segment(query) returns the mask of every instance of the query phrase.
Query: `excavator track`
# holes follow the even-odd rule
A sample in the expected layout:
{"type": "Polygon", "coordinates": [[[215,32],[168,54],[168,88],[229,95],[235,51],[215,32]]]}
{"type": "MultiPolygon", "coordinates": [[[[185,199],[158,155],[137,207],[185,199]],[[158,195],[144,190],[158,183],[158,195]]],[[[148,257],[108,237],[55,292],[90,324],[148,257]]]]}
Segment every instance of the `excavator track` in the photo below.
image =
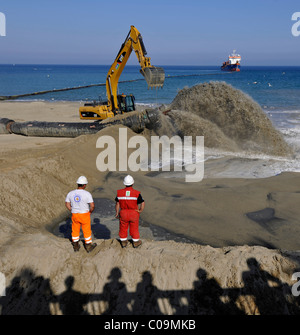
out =
{"type": "Polygon", "coordinates": [[[162,88],[164,83],[165,77],[165,73],[163,68],[162,67],[158,67],[152,66],[151,67],[147,67],[143,69],[140,70],[141,73],[144,77],[148,85],[148,88],[162,88]]]}

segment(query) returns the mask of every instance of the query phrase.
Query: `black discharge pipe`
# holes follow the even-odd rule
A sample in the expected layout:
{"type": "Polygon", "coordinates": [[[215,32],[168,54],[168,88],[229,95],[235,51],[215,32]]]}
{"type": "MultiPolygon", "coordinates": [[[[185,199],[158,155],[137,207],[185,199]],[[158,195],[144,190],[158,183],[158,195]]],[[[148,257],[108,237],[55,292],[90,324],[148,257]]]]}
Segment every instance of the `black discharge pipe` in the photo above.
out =
{"type": "Polygon", "coordinates": [[[16,121],[6,118],[1,118],[0,121],[0,134],[10,134],[11,132],[9,130],[10,124],[15,122],[16,121]]]}
{"type": "Polygon", "coordinates": [[[46,122],[34,121],[32,122],[15,122],[10,125],[9,129],[11,133],[16,134],[28,136],[45,137],[75,137],[86,134],[91,134],[96,132],[103,128],[99,122],[97,125],[96,121],[94,124],[88,123],[74,123],[52,122],[46,122]]]}
{"type": "Polygon", "coordinates": [[[82,122],[71,123],[65,122],[45,122],[41,121],[25,122],[18,122],[5,118],[0,119],[0,134],[17,134],[26,136],[45,137],[76,137],[81,135],[92,134],[96,133],[102,129],[112,125],[122,124],[128,127],[138,134],[146,128],[151,129],[156,129],[159,125],[159,116],[160,112],[157,110],[145,110],[147,111],[126,116],[122,118],[104,122],[100,122],[98,121],[86,123],[82,122]]]}

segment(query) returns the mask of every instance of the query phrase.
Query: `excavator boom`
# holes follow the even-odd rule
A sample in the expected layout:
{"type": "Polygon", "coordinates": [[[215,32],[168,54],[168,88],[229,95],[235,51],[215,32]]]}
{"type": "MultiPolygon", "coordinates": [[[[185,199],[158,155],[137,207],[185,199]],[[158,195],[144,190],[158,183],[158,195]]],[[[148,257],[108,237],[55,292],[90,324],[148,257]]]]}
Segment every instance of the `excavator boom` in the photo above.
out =
{"type": "Polygon", "coordinates": [[[163,87],[164,82],[165,78],[165,73],[163,67],[156,67],[151,65],[150,61],[150,57],[146,57],[147,53],[146,49],[143,42],[142,36],[134,26],[131,26],[131,29],[129,35],[137,40],[133,43],[133,48],[135,51],[139,62],[141,66],[140,72],[144,77],[147,83],[149,88],[158,88],[163,87]]]}
{"type": "Polygon", "coordinates": [[[117,56],[108,73],[106,83],[108,96],[108,100],[112,99],[113,110],[117,104],[117,87],[120,76],[130,56],[132,51],[135,51],[138,60],[141,67],[140,72],[144,77],[148,85],[148,88],[158,88],[163,87],[164,82],[165,78],[165,74],[163,68],[151,66],[150,57],[147,57],[147,52],[145,47],[143,41],[142,37],[138,30],[133,26],[131,26],[130,30],[124,42],[121,47],[117,56]]]}
{"type": "Polygon", "coordinates": [[[106,88],[108,100],[106,104],[102,104],[98,106],[94,106],[89,108],[81,107],[80,110],[80,118],[85,119],[104,119],[108,117],[112,117],[117,114],[135,110],[134,103],[134,96],[118,95],[118,82],[121,74],[132,52],[134,50],[141,67],[140,72],[144,77],[148,85],[148,88],[158,88],[163,87],[165,76],[164,68],[152,66],[150,61],[150,57],[147,57],[147,52],[141,35],[137,29],[133,26],[131,26],[130,30],[115,59],[108,72],[106,79],[106,88]]]}

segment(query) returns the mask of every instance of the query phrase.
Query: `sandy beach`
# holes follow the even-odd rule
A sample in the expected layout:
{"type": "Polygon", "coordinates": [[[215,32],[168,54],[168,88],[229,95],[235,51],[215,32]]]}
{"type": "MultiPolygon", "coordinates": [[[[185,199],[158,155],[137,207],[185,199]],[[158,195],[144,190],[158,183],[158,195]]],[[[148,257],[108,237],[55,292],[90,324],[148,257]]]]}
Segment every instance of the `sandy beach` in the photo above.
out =
{"type": "MultiPolygon", "coordinates": [[[[0,314],[212,314],[299,314],[298,302],[291,292],[291,287],[295,282],[291,275],[299,269],[300,256],[299,251],[300,179],[298,173],[284,173],[266,178],[229,178],[220,172],[232,162],[229,158],[205,162],[205,178],[200,183],[186,183],[184,178],[171,178],[169,173],[134,172],[135,185],[141,192],[147,205],[141,217],[144,223],[142,230],[143,245],[139,249],[127,248],[122,250],[117,240],[117,222],[113,218],[113,202],[117,189],[122,187],[122,181],[127,172],[100,172],[96,166],[96,158],[99,152],[95,145],[99,136],[110,135],[118,141],[119,124],[103,129],[98,134],[69,138],[29,137],[11,134],[0,135],[0,168],[1,172],[0,219],[0,270],[6,277],[6,296],[0,297],[0,314]],[[93,238],[98,245],[91,254],[87,254],[82,247],[79,253],[74,253],[67,235],[57,233],[59,225],[70,217],[64,205],[66,193],[76,187],[75,182],[79,175],[85,175],[89,179],[88,190],[94,195],[98,209],[92,221],[102,227],[93,238]],[[77,305],[69,306],[62,297],[71,290],[78,295],[77,305]],[[152,299],[144,300],[142,292],[152,288],[152,299]],[[112,302],[111,290],[117,290],[117,304],[112,302]],[[155,235],[155,226],[164,229],[155,235]],[[265,289],[269,292],[268,296],[262,293],[265,289]],[[189,243],[183,243],[185,237],[189,243]]],[[[78,109],[81,103],[69,102],[14,102],[0,102],[1,117],[19,121],[46,121],[79,122],[78,109]]],[[[145,131],[142,135],[147,138],[152,133],[145,131]]],[[[128,129],[129,138],[136,134],[128,129]]]]}

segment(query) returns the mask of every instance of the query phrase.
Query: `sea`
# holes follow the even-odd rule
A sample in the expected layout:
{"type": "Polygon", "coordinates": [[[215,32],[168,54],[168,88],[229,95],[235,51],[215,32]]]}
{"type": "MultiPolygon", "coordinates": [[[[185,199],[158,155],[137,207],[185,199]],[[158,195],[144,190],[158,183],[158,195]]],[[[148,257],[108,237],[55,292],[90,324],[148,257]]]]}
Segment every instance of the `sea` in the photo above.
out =
{"type": "MultiPolygon", "coordinates": [[[[271,157],[264,155],[249,155],[249,153],[237,153],[208,150],[205,154],[205,160],[210,161],[228,158],[222,173],[215,173],[221,176],[255,178],[266,177],[279,174],[286,171],[300,172],[300,67],[290,66],[241,66],[241,72],[222,72],[219,66],[163,66],[166,78],[162,89],[149,89],[146,82],[139,71],[140,67],[135,65],[128,65],[121,75],[118,87],[119,93],[134,94],[136,104],[153,107],[170,104],[180,90],[186,87],[191,87],[200,83],[215,81],[225,82],[247,94],[260,105],[262,109],[270,119],[276,129],[280,131],[295,153],[292,158],[280,157],[271,157]],[[229,157],[231,162],[228,167],[229,157]]],[[[11,96],[22,95],[16,101],[79,101],[106,100],[105,84],[106,76],[110,66],[102,65],[32,65],[9,64],[0,66],[0,96],[11,96]],[[42,91],[54,91],[42,94],[26,95],[42,91]],[[67,88],[71,89],[59,91],[67,88]]],[[[0,106],[0,117],[5,117],[4,112],[0,106]]]]}

